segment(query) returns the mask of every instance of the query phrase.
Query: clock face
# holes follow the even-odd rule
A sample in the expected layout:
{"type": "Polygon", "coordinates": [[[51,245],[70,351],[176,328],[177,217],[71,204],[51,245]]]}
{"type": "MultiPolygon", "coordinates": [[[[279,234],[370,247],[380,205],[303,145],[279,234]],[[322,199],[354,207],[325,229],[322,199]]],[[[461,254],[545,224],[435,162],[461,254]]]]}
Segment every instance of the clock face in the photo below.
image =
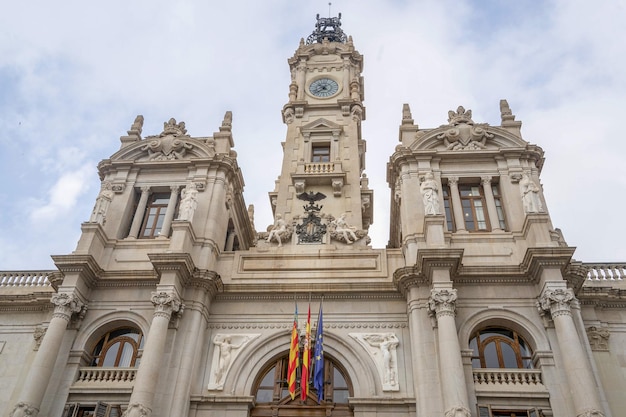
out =
{"type": "Polygon", "coordinates": [[[332,96],[337,92],[339,88],[338,84],[334,80],[327,78],[321,78],[312,82],[309,87],[309,90],[314,96],[323,98],[332,96]]]}

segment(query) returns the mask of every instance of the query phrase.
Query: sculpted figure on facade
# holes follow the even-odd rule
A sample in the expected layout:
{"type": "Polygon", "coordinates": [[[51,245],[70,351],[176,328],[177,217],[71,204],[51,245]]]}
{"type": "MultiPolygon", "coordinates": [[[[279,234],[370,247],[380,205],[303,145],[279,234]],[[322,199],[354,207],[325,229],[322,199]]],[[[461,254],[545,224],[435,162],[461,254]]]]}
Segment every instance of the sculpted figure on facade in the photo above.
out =
{"type": "Polygon", "coordinates": [[[198,192],[195,183],[190,183],[184,188],[182,192],[178,220],[182,220],[191,221],[197,207],[197,198],[198,192]]]}
{"type": "Polygon", "coordinates": [[[286,223],[282,218],[282,214],[276,214],[275,221],[274,225],[273,225],[265,242],[269,243],[273,240],[277,241],[280,248],[282,245],[282,240],[288,237],[288,231],[286,223]]]}
{"type": "Polygon", "coordinates": [[[590,326],[587,330],[588,337],[592,350],[601,351],[609,351],[609,346],[608,344],[610,333],[607,329],[601,328],[600,329],[595,326],[590,326]]]}
{"type": "Polygon", "coordinates": [[[399,342],[398,337],[393,333],[350,333],[349,335],[359,342],[367,351],[375,363],[379,372],[384,391],[395,391],[399,390],[398,378],[397,349],[399,342]]]}
{"type": "Polygon", "coordinates": [[[114,194],[111,183],[107,181],[102,183],[101,190],[96,200],[96,202],[90,218],[88,222],[94,223],[98,223],[104,225],[106,221],[106,215],[114,194]]]}
{"type": "Polygon", "coordinates": [[[526,213],[536,213],[543,212],[543,206],[541,202],[539,194],[540,188],[527,174],[523,174],[521,179],[519,183],[522,197],[523,206],[526,213]]]}
{"type": "Polygon", "coordinates": [[[215,347],[213,356],[212,369],[214,369],[210,377],[210,381],[208,387],[209,390],[222,390],[225,378],[233,362],[245,346],[252,340],[261,335],[259,334],[248,334],[244,335],[230,334],[217,334],[213,340],[215,347]]]}
{"type": "Polygon", "coordinates": [[[420,190],[422,195],[425,212],[425,215],[436,215],[441,214],[441,211],[439,201],[439,187],[437,182],[434,178],[434,174],[432,172],[428,172],[420,185],[420,190]]]}
{"type": "Polygon", "coordinates": [[[339,217],[331,222],[331,233],[331,237],[336,240],[341,240],[348,244],[351,244],[355,242],[361,237],[357,235],[357,228],[348,224],[346,218],[348,213],[342,213],[339,217]],[[334,232],[332,229],[334,227],[334,232]]]}

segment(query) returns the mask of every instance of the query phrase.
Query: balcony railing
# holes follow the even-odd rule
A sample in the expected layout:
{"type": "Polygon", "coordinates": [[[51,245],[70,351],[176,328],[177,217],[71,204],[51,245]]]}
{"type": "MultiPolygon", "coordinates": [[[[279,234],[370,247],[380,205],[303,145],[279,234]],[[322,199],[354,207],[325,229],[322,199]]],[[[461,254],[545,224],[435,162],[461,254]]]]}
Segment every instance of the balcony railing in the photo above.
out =
{"type": "Polygon", "coordinates": [[[473,369],[473,378],[476,389],[500,389],[526,391],[529,390],[545,390],[542,379],[541,371],[534,369],[484,369],[473,369]]]}
{"type": "Polygon", "coordinates": [[[0,271],[0,287],[33,287],[50,286],[51,284],[48,277],[51,271],[0,271]]]}
{"type": "Polygon", "coordinates": [[[626,263],[605,263],[601,264],[591,263],[583,263],[583,265],[589,269],[587,277],[588,280],[598,281],[609,280],[617,280],[621,281],[626,279],[626,263]]]}
{"type": "Polygon", "coordinates": [[[102,385],[117,386],[122,385],[124,386],[133,384],[136,376],[137,368],[98,367],[79,367],[78,377],[74,385],[88,385],[93,386],[102,385]]]}
{"type": "Polygon", "coordinates": [[[305,174],[315,174],[334,173],[334,163],[327,162],[325,163],[307,163],[304,168],[305,174]]]}

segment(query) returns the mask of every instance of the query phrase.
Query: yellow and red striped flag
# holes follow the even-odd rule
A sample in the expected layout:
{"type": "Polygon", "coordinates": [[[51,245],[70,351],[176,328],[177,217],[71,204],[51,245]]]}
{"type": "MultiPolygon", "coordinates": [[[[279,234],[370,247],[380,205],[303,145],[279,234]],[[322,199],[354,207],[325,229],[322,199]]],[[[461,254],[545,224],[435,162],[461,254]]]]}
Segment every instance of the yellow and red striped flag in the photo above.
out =
{"type": "Polygon", "coordinates": [[[305,401],[308,395],[309,391],[309,384],[310,362],[311,357],[310,346],[310,340],[311,332],[310,321],[311,315],[310,304],[309,302],[308,314],[305,331],[305,337],[304,348],[302,364],[301,387],[301,400],[305,401]]]}
{"type": "Polygon", "coordinates": [[[298,324],[298,318],[297,303],[295,309],[294,319],[291,337],[289,356],[288,371],[288,389],[291,396],[292,400],[295,399],[295,395],[297,386],[296,381],[297,370],[299,366],[299,338],[297,326],[298,324]]]}

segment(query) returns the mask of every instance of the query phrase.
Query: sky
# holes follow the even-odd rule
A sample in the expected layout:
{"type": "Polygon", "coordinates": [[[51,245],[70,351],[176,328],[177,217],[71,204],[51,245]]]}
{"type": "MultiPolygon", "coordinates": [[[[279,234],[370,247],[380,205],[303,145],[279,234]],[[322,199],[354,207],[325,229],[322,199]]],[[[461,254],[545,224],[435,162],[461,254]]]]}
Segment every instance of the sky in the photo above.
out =
{"type": "MultiPolygon", "coordinates": [[[[329,17],[328,1],[305,0],[224,1],[146,0],[96,2],[32,0],[6,3],[0,16],[0,126],[0,271],[54,269],[50,255],[72,253],[80,235],[80,224],[88,219],[100,188],[96,164],[114,153],[138,113],[144,116],[143,137],[161,133],[164,120],[185,121],[190,136],[209,136],[218,130],[226,110],[232,111],[235,147],[246,184],[244,194],[246,203],[255,205],[255,223],[258,231],[273,223],[268,195],[273,189],[282,158],[281,144],[287,131],[279,112],[288,99],[290,76],[287,60],[314,28],[316,14],[329,17]]],[[[523,139],[544,148],[546,161],[540,177],[553,225],[561,229],[568,244],[577,248],[574,258],[583,262],[626,262],[626,172],[622,164],[626,149],[622,130],[626,93],[626,1],[538,0],[499,1],[495,0],[401,0],[389,1],[335,0],[330,8],[330,16],[342,12],[342,26],[364,58],[366,119],[361,128],[367,144],[366,169],[375,197],[372,247],[384,248],[389,238],[389,188],[386,182],[386,163],[396,147],[403,103],[409,103],[416,123],[423,129],[447,124],[447,112],[461,105],[472,110],[475,123],[500,124],[499,99],[507,99],[517,121],[521,119],[523,139]]]]}

